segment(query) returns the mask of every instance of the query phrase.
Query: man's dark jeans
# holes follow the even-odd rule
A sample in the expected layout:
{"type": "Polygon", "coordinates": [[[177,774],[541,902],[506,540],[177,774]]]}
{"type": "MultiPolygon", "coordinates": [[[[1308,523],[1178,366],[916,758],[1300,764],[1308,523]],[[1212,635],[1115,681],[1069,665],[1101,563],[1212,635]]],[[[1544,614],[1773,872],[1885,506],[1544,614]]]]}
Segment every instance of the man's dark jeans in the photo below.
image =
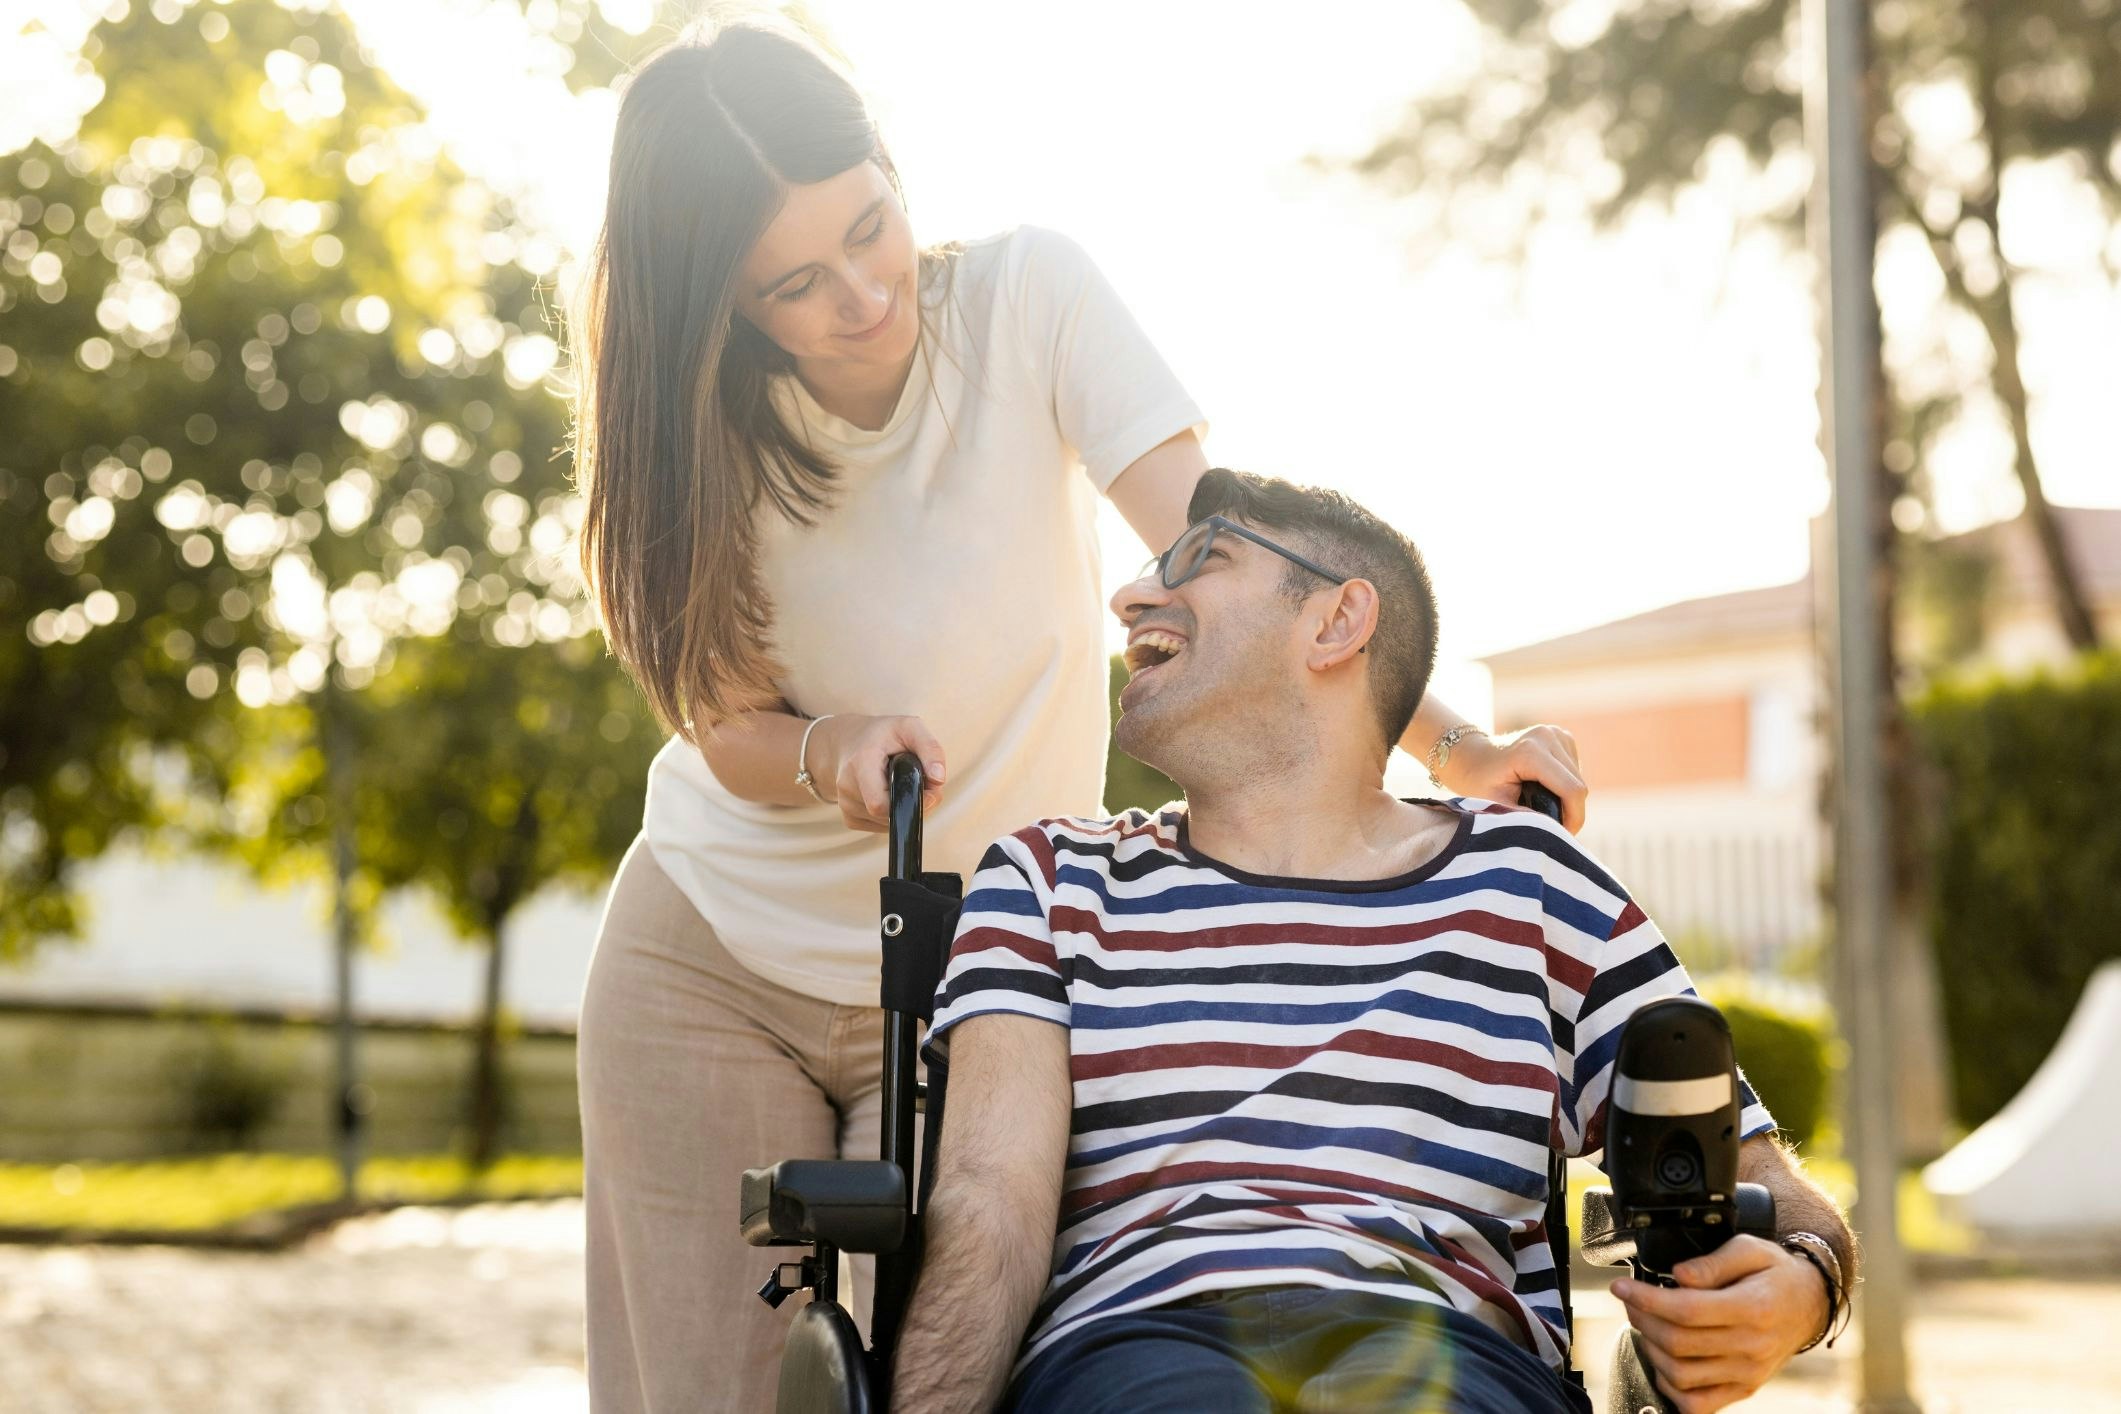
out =
{"type": "Polygon", "coordinates": [[[1282,1287],[1229,1293],[1090,1321],[1041,1354],[1014,1384],[1004,1406],[1019,1414],[1275,1414],[1279,1411],[1448,1411],[1452,1414],[1590,1414],[1589,1399],[1528,1351],[1458,1311],[1368,1293],[1282,1287]]]}

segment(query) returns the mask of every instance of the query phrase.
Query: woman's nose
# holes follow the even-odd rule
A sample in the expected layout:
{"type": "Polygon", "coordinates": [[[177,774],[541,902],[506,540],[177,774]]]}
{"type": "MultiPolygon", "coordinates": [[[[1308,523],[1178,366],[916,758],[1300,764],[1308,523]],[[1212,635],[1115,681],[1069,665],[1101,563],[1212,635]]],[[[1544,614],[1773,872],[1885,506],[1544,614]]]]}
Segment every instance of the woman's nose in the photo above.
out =
{"type": "Polygon", "coordinates": [[[881,321],[889,307],[891,290],[889,282],[880,282],[863,273],[857,272],[847,282],[848,295],[843,311],[845,317],[856,329],[867,329],[881,321]]]}

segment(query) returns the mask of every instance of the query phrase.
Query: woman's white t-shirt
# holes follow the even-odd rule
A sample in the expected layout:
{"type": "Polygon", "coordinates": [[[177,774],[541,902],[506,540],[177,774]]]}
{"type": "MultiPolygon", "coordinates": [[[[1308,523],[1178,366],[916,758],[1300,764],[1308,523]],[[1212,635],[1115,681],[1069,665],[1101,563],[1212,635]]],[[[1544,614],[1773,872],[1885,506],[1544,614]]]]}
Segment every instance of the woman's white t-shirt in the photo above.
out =
{"type": "MultiPolygon", "coordinates": [[[[807,528],[770,513],[761,530],[761,572],[774,608],[773,644],[785,699],[797,712],[919,716],[947,753],[946,793],[925,824],[925,868],[970,874],[991,841],[1044,817],[1099,813],[1110,721],[1095,496],[1144,453],[1203,418],[1113,290],[1078,245],[1051,231],[1024,228],[963,247],[947,285],[930,296],[930,328],[889,423],[869,432],[822,410],[793,376],[776,381],[780,411],[841,469],[831,507],[807,528]]],[[[878,879],[886,868],[883,836],[848,830],[836,806],[773,806],[744,801],[719,784],[696,748],[674,737],[650,768],[644,836],[656,860],[740,962],[767,979],[824,1001],[878,1004],[878,879]]]]}

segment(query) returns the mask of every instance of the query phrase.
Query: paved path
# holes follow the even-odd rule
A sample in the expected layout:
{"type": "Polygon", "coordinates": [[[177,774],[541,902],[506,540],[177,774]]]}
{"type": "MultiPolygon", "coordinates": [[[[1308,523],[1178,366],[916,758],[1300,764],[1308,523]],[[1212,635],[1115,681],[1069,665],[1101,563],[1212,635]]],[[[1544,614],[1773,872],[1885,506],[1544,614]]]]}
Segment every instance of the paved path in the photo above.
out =
{"type": "MultiPolygon", "coordinates": [[[[350,1222],[288,1254],[263,1256],[170,1249],[0,1247],[0,1412],[21,1414],[583,1414],[579,1202],[494,1204],[459,1210],[410,1209],[350,1222]]],[[[1911,1344],[1927,1414],[1980,1411],[2121,1412],[2121,1274],[2102,1281],[2017,1280],[1940,1282],[1922,1290],[1911,1344]]],[[[1855,1343],[1846,1339],[1835,1352],[1804,1356],[1747,1409],[1764,1414],[1822,1414],[1847,1410],[1855,1343]]],[[[1611,1346],[1618,1308],[1599,1283],[1583,1283],[1577,1296],[1588,1349],[1601,1361],[1611,1346]]]]}

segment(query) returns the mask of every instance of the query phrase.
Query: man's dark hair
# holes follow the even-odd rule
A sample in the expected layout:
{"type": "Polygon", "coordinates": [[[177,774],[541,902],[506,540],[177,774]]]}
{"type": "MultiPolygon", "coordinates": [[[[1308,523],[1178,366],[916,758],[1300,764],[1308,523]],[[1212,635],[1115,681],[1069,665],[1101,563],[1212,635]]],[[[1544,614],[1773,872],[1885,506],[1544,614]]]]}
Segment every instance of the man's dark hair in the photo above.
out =
{"type": "MultiPolygon", "coordinates": [[[[1376,718],[1389,751],[1405,733],[1428,686],[1436,658],[1438,622],[1434,590],[1424,563],[1410,539],[1340,492],[1217,467],[1202,475],[1187,507],[1189,525],[1216,513],[1263,531],[1273,531],[1294,550],[1347,577],[1368,580],[1379,592],[1378,624],[1369,643],[1370,683],[1376,718]]],[[[1293,563],[1286,563],[1281,588],[1296,603],[1309,596],[1321,583],[1313,573],[1293,563]]]]}

